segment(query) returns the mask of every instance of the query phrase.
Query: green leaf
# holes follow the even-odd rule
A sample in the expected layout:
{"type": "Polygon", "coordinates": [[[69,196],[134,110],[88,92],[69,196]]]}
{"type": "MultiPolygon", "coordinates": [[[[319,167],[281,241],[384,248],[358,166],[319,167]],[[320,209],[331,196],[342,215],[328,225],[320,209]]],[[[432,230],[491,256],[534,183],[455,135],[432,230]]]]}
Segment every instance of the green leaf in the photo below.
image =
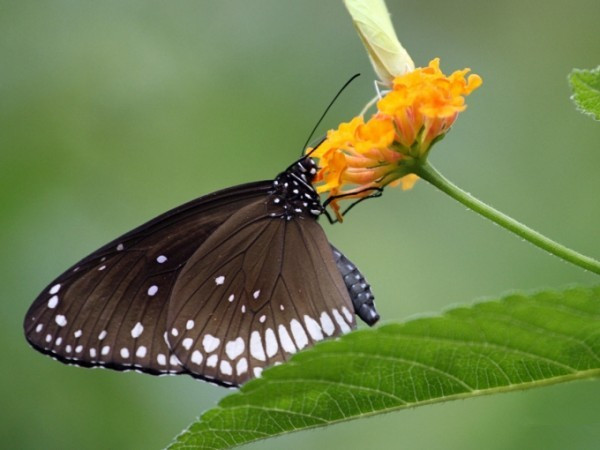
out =
{"type": "Polygon", "coordinates": [[[325,342],[294,356],[289,363],[265,371],[261,378],[248,383],[237,393],[223,398],[218,407],[211,409],[179,436],[170,448],[175,449],[191,448],[220,449],[286,433],[380,413],[444,401],[523,389],[600,375],[600,287],[590,288],[575,288],[559,292],[543,292],[530,295],[515,294],[501,299],[453,309],[438,317],[424,318],[351,333],[338,340],[325,342]]]}
{"type": "Polygon", "coordinates": [[[578,110],[585,114],[590,116],[596,120],[600,120],[600,66],[595,69],[589,70],[584,70],[574,69],[570,74],[568,78],[573,94],[571,98],[576,105],[578,110]]]}

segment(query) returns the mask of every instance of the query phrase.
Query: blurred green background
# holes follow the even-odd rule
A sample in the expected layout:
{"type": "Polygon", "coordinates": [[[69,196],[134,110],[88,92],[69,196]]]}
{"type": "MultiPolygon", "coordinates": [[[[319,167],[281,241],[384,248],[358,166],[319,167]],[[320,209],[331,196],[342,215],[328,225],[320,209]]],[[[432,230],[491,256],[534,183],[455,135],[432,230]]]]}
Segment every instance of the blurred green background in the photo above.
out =
{"type": "MultiPolygon", "coordinates": [[[[310,129],[339,87],[356,71],[365,74],[349,88],[327,117],[320,133],[357,113],[373,93],[373,72],[341,1],[286,2],[262,1],[106,1],[0,2],[0,257],[2,296],[0,336],[2,347],[0,440],[3,448],[48,449],[158,449],[230,391],[184,377],[163,378],[63,366],[29,349],[20,329],[25,311],[42,288],[68,266],[117,235],[184,201],[226,186],[272,177],[297,157],[310,129]]],[[[485,201],[563,243],[590,255],[599,256],[600,125],[574,110],[565,76],[573,67],[591,68],[600,64],[599,1],[388,1],[400,39],[419,66],[439,55],[446,72],[469,66],[484,78],[484,86],[467,100],[470,106],[432,156],[432,162],[450,179],[485,201]]],[[[374,287],[383,322],[397,321],[509,291],[597,283],[596,277],[548,255],[473,214],[421,181],[410,193],[389,188],[383,198],[359,205],[343,225],[325,226],[330,239],[361,267],[374,287]]],[[[434,405],[286,436],[248,446],[257,449],[395,448],[418,449],[596,449],[600,440],[600,382],[579,382],[523,392],[434,405]]]]}

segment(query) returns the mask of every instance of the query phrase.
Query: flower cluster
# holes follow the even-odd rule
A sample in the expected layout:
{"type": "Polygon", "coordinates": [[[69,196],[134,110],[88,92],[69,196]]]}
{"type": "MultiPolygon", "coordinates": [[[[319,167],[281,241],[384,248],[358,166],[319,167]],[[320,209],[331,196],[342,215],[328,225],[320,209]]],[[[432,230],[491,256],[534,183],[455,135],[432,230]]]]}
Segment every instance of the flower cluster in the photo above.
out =
{"type": "Polygon", "coordinates": [[[419,68],[395,78],[392,89],[377,102],[377,111],[366,123],[361,115],[354,118],[349,122],[341,124],[338,129],[329,131],[325,140],[315,149],[307,149],[311,156],[319,159],[319,171],[315,181],[321,183],[316,187],[319,193],[329,193],[330,206],[341,221],[338,200],[342,198],[362,198],[391,183],[402,184],[403,189],[410,189],[418,178],[411,172],[414,165],[426,159],[431,146],[446,134],[460,113],[466,109],[464,97],[480,86],[483,80],[477,75],[466,76],[470,69],[457,71],[448,76],[444,75],[439,68],[439,59],[433,59],[426,68],[419,68]]]}

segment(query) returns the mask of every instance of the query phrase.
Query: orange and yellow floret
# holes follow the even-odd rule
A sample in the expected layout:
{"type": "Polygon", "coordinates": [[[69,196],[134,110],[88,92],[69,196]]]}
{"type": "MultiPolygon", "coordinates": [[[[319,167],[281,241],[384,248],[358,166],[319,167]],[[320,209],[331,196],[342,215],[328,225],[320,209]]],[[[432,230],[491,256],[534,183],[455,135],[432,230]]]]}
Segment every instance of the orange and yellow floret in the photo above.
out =
{"type": "Polygon", "coordinates": [[[391,183],[401,184],[403,189],[410,189],[418,178],[410,171],[414,164],[425,159],[431,146],[446,134],[458,116],[466,107],[464,97],[480,86],[483,80],[477,75],[466,76],[470,69],[457,71],[448,76],[444,75],[439,68],[439,59],[435,58],[424,68],[420,68],[395,78],[392,90],[377,102],[377,111],[366,123],[361,115],[327,133],[326,139],[314,150],[308,149],[312,156],[319,159],[319,171],[315,180],[318,193],[329,193],[330,205],[340,220],[338,198],[341,194],[347,199],[364,197],[391,183]]]}

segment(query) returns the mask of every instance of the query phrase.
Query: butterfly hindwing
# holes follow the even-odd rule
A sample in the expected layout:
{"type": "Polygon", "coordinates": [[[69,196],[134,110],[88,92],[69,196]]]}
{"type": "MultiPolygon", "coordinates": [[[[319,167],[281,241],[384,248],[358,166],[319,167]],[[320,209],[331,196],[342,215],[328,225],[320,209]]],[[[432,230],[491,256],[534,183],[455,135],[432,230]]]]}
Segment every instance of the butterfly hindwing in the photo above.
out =
{"type": "Polygon", "coordinates": [[[195,376],[228,385],[238,385],[260,374],[263,368],[285,361],[294,353],[327,337],[337,336],[356,327],[350,297],[338,270],[323,230],[311,216],[303,216],[289,221],[282,217],[272,217],[266,201],[257,200],[231,217],[209,237],[190,259],[178,278],[169,307],[168,323],[170,346],[187,370],[195,376]]]}

